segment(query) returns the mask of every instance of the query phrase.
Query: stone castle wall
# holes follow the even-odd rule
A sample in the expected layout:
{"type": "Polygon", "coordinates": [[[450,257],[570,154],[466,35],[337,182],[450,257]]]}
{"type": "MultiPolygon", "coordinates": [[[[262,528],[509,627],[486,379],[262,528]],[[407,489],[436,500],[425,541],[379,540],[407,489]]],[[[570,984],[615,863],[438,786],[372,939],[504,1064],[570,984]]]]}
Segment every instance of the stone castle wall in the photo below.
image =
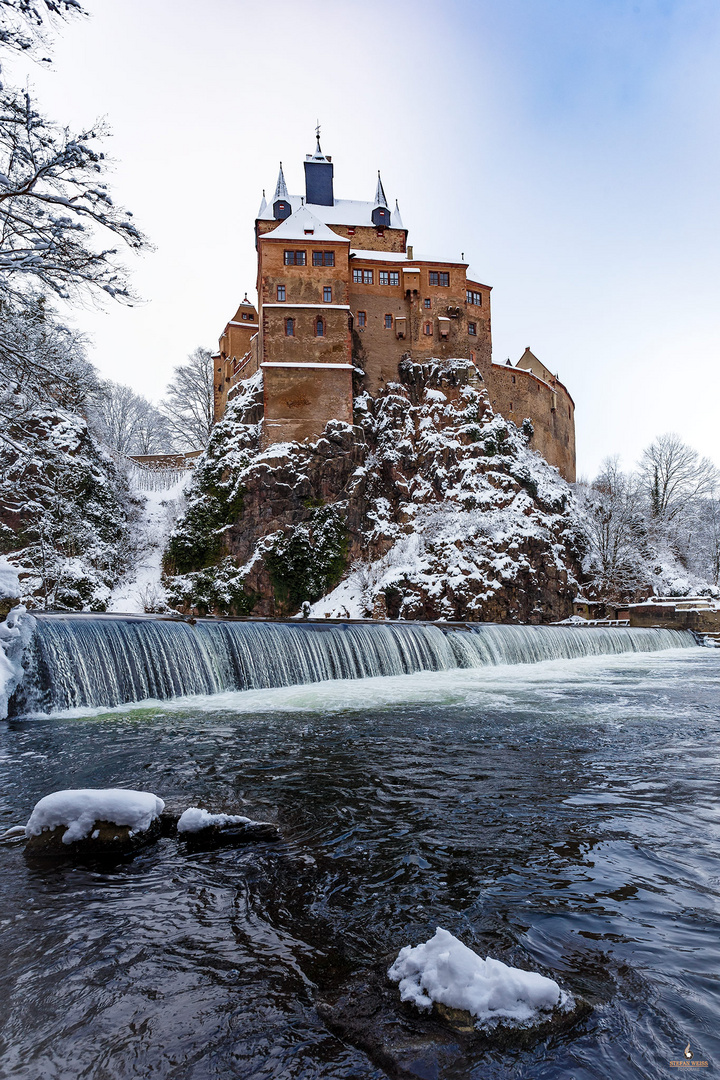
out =
{"type": "Polygon", "coordinates": [[[477,363],[483,376],[493,410],[520,426],[525,418],[530,419],[535,429],[531,444],[550,464],[556,466],[564,478],[570,482],[575,482],[575,449],[574,404],[564,385],[555,379],[552,385],[542,380],[529,371],[505,365],[477,363]]]}

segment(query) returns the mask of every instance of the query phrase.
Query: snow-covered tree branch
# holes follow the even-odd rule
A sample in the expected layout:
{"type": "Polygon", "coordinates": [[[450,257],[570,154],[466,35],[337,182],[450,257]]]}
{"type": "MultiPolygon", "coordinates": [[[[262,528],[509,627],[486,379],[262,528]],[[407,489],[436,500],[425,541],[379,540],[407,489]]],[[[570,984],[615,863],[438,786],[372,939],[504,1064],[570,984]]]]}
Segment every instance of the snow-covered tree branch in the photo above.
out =
{"type": "Polygon", "coordinates": [[[50,123],[35,109],[29,91],[8,90],[0,91],[0,290],[7,296],[22,296],[31,283],[64,299],[88,289],[128,302],[133,296],[118,258],[118,244],[108,247],[98,241],[102,231],[136,252],[147,244],[128,212],[115,206],[102,177],[108,165],[99,143],[109,133],[103,124],[75,135],[50,123]]]}

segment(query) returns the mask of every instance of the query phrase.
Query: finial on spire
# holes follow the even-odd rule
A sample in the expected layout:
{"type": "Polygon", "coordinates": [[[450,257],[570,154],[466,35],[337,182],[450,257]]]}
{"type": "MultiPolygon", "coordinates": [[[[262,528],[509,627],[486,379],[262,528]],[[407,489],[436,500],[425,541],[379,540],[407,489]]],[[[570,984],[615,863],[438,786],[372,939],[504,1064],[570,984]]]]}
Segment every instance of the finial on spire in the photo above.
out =
{"type": "Polygon", "coordinates": [[[316,150],[314,156],[316,160],[320,159],[324,160],[324,156],[321,149],[320,142],[320,133],[321,127],[319,121],[317,119],[315,132],[316,136],[316,150]]]}

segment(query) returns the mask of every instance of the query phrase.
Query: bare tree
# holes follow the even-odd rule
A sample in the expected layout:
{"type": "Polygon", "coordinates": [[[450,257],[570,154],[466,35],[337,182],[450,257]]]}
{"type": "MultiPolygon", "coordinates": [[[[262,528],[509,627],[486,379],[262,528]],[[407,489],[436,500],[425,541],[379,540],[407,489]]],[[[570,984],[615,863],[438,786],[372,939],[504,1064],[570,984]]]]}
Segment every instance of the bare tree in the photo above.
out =
{"type": "Polygon", "coordinates": [[[618,457],[606,458],[599,476],[589,485],[578,484],[576,489],[583,516],[583,524],[589,547],[586,570],[590,579],[590,583],[599,594],[608,599],[627,599],[633,596],[644,584],[643,555],[645,532],[637,478],[620,471],[618,457]]]}
{"type": "Polygon", "coordinates": [[[658,438],[643,452],[640,469],[653,517],[670,522],[678,518],[695,500],[710,497],[717,487],[719,478],[718,470],[708,458],[701,458],[698,452],[683,442],[677,434],[669,433],[658,438]]]}
{"type": "Polygon", "coordinates": [[[172,436],[165,416],[146,399],[127,386],[108,381],[102,384],[93,413],[92,426],[107,445],[121,454],[157,454],[173,451],[172,436]]]}
{"type": "Polygon", "coordinates": [[[178,445],[188,449],[203,449],[207,446],[213,423],[214,372],[212,354],[206,349],[198,346],[184,364],[178,365],[168,386],[166,398],[163,407],[178,445]]]}

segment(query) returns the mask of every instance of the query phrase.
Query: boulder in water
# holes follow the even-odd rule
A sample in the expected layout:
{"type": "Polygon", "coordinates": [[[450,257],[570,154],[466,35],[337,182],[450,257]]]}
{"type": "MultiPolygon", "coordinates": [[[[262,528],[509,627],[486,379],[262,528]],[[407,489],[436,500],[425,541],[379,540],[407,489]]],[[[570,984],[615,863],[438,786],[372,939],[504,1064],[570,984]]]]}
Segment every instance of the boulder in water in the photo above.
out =
{"type": "Polygon", "coordinates": [[[255,821],[245,816],[220,813],[214,814],[198,807],[190,807],[180,816],[177,826],[178,835],[192,850],[205,850],[225,846],[233,846],[256,842],[275,842],[281,838],[276,826],[272,823],[255,821]]]}
{"type": "MultiPolygon", "coordinates": [[[[533,1010],[533,1015],[520,1022],[507,1015],[485,1023],[467,1008],[459,1008],[436,1001],[429,993],[428,979],[420,978],[418,992],[401,997],[398,975],[414,984],[418,957],[408,948],[396,956],[387,958],[370,969],[359,972],[346,984],[317,1005],[317,1011],[328,1027],[342,1039],[361,1050],[391,1077],[416,1078],[469,1075],[489,1051],[528,1047],[576,1023],[591,1010],[587,1002],[562,995],[558,987],[557,1006],[533,1010]]],[[[485,989],[490,991],[485,1000],[486,1007],[498,1002],[504,993],[505,1012],[523,1013],[522,1005],[508,1004],[511,979],[507,978],[504,986],[480,987],[478,980],[470,980],[479,996],[485,989]]],[[[503,964],[506,972],[529,977],[535,973],[522,972],[503,964]]],[[[449,972],[440,970],[440,978],[450,987],[452,980],[443,978],[449,972]]],[[[554,981],[538,975],[537,979],[557,987],[554,981]]],[[[478,1003],[468,999],[467,1003],[477,1010],[478,1003]]],[[[548,989],[538,982],[535,991],[548,989]]],[[[498,970],[481,974],[495,976],[498,970]]],[[[485,1020],[490,1010],[485,1008],[485,1020]]]]}
{"type": "Polygon", "coordinates": [[[163,831],[161,816],[165,802],[152,793],[123,789],[70,789],[51,793],[37,803],[25,828],[27,855],[58,857],[111,858],[129,854],[159,838],[163,831]]]}

